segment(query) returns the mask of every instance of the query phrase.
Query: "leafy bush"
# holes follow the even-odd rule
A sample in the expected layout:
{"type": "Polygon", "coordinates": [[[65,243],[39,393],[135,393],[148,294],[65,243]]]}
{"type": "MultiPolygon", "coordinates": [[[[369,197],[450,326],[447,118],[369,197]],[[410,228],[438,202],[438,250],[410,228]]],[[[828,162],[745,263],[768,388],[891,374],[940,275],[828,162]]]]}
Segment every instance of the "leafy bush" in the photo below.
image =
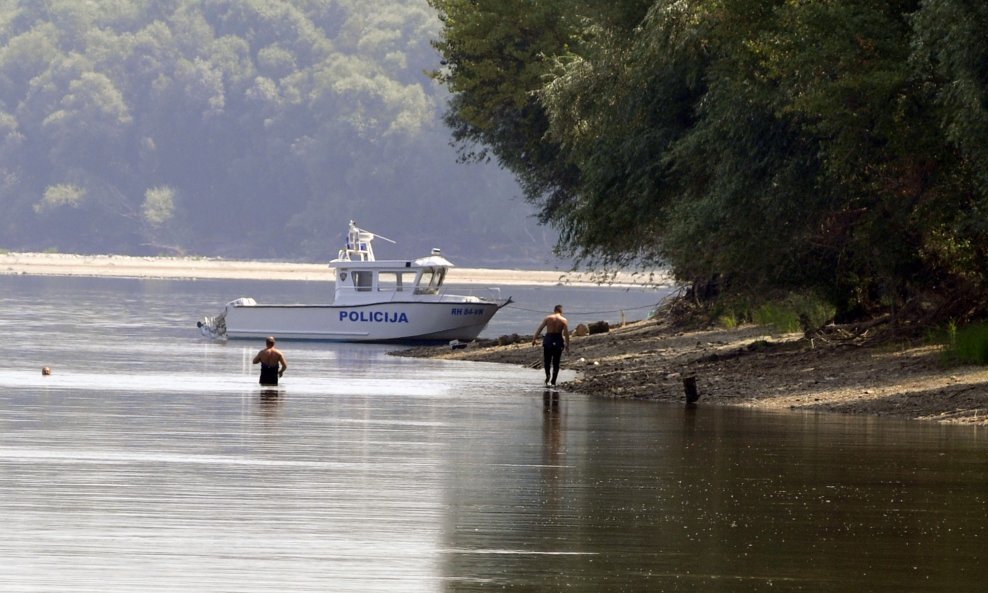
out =
{"type": "Polygon", "coordinates": [[[767,303],[760,306],[753,312],[753,319],[756,324],[761,325],[772,326],[780,331],[787,332],[796,332],[801,330],[800,319],[800,312],[783,302],[784,303],[767,303]]]}
{"type": "Polygon", "coordinates": [[[950,324],[947,329],[946,355],[948,359],[959,363],[983,365],[988,364],[988,323],[982,322],[959,328],[954,324],[950,324]]]}
{"type": "Polygon", "coordinates": [[[750,322],[758,325],[771,326],[782,332],[796,332],[805,330],[801,317],[809,328],[820,327],[833,319],[835,312],[834,307],[819,298],[809,294],[795,293],[775,298],[768,297],[755,305],[745,299],[726,299],[720,303],[719,309],[713,313],[721,326],[731,329],[745,322],[750,322]]]}
{"type": "Polygon", "coordinates": [[[728,329],[735,329],[739,324],[737,317],[733,311],[729,311],[725,313],[718,316],[718,323],[724,327],[728,329]]]}

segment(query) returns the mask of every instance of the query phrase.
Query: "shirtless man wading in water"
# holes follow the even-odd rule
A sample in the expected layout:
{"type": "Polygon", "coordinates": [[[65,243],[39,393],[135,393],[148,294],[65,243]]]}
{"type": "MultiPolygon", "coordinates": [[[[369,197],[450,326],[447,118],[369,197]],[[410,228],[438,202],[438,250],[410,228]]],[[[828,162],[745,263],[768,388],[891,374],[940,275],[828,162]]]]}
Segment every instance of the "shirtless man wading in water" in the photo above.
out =
{"type": "Polygon", "coordinates": [[[570,334],[567,320],[562,314],[563,310],[562,305],[556,305],[553,313],[544,319],[534,334],[532,345],[536,345],[541,332],[545,329],[546,333],[543,339],[544,365],[547,385],[555,386],[560,366],[561,356],[564,350],[568,353],[570,342],[570,334]]]}
{"type": "Polygon", "coordinates": [[[275,337],[268,337],[266,340],[266,348],[260,351],[253,359],[253,364],[261,363],[260,385],[278,386],[278,379],[282,376],[288,365],[282,352],[275,348],[275,337]]]}

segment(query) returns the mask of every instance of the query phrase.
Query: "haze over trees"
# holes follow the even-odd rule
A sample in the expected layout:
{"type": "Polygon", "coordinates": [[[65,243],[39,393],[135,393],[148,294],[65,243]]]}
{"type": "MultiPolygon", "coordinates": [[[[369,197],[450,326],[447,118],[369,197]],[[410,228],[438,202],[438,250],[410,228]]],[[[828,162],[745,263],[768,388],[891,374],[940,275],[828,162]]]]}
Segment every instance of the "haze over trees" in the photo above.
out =
{"type": "Polygon", "coordinates": [[[805,290],[828,299],[843,317],[889,308],[929,319],[963,318],[984,312],[988,273],[988,4],[975,0],[615,0],[605,3],[582,0],[429,0],[444,22],[436,44],[445,61],[434,74],[454,95],[446,119],[465,159],[494,158],[517,175],[542,220],[560,227],[562,248],[585,261],[610,264],[669,263],[679,279],[701,285],[717,278],[720,286],[745,295],[805,290]]]}
{"type": "Polygon", "coordinates": [[[439,245],[460,264],[544,263],[556,236],[538,228],[521,196],[516,181],[493,166],[459,166],[441,117],[448,94],[425,74],[439,62],[431,43],[441,24],[424,0],[0,0],[0,248],[92,253],[187,254],[324,260],[335,255],[351,217],[364,227],[400,241],[400,255],[418,253],[439,245]]]}

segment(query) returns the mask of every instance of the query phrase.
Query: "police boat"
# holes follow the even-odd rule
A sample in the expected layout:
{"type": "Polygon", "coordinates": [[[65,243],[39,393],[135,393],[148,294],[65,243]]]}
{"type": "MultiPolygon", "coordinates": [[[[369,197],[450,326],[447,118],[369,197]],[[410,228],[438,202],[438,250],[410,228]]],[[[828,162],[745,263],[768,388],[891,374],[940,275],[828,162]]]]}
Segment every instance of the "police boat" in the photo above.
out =
{"type": "Polygon", "coordinates": [[[429,256],[408,260],[376,260],[372,244],[374,238],[395,242],[360,228],[350,220],[345,247],[329,265],[335,272],[335,298],[331,304],[262,304],[247,296],[228,302],[218,315],[202,319],[197,325],[203,335],[214,339],[237,338],[261,338],[272,335],[282,339],[360,342],[415,342],[470,341],[477,337],[497,311],[511,302],[510,298],[502,299],[498,288],[487,289],[481,294],[452,294],[443,286],[448,271],[453,265],[435,248],[429,256]]]}

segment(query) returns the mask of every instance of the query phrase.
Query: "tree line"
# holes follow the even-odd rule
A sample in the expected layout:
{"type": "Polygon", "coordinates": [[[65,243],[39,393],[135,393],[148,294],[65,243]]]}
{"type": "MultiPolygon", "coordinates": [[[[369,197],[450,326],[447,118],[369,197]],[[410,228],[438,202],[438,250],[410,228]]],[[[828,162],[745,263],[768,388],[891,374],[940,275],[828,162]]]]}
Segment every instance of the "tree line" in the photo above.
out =
{"type": "Polygon", "coordinates": [[[753,296],[805,290],[829,301],[842,319],[889,309],[928,319],[960,319],[985,313],[988,272],[988,4],[975,0],[614,0],[605,4],[588,0],[428,0],[440,15],[442,29],[434,44],[444,59],[432,75],[453,93],[445,118],[465,161],[495,159],[517,176],[541,220],[560,229],[560,249],[590,265],[668,264],[681,281],[753,296]]]}
{"type": "Polygon", "coordinates": [[[425,73],[439,61],[429,42],[439,34],[436,13],[421,0],[0,0],[0,249],[326,259],[339,249],[349,219],[402,243],[402,254],[439,246],[474,264],[539,257],[556,239],[551,233],[540,234],[524,207],[512,207],[511,196],[520,192],[512,177],[489,166],[459,167],[440,118],[448,95],[425,73]]]}

